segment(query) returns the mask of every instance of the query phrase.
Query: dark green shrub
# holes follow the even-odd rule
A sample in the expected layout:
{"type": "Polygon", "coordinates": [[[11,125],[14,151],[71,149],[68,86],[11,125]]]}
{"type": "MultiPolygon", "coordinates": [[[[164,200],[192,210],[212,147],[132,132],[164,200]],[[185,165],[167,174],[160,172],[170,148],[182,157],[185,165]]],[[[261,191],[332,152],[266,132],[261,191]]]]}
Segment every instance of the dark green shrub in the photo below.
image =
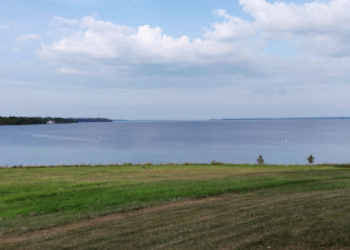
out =
{"type": "Polygon", "coordinates": [[[264,164],[264,160],[261,154],[257,160],[257,162],[259,165],[263,165],[264,164]]]}
{"type": "Polygon", "coordinates": [[[313,164],[315,159],[315,157],[311,155],[307,158],[307,159],[310,164],[313,164]]]}

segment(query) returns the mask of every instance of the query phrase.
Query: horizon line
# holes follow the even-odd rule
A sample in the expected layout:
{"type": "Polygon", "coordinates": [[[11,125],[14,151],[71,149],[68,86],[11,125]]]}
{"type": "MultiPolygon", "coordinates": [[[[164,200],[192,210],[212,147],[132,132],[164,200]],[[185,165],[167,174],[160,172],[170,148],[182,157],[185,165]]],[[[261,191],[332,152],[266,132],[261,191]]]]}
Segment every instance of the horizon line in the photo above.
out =
{"type": "Polygon", "coordinates": [[[113,121],[219,121],[240,120],[299,120],[328,119],[328,120],[333,119],[350,119],[350,116],[336,116],[334,117],[282,117],[278,118],[274,117],[258,118],[218,118],[198,119],[110,119],[113,121]]]}

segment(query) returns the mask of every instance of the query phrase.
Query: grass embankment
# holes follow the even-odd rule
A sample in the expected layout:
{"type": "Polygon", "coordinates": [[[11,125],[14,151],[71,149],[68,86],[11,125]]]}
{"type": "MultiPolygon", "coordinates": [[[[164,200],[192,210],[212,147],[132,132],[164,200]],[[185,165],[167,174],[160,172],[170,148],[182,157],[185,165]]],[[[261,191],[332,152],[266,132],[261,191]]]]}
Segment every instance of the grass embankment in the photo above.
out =
{"type": "Polygon", "coordinates": [[[192,165],[188,166],[147,166],[145,171],[141,166],[103,166],[0,169],[0,249],[117,249],[151,249],[156,247],[176,249],[259,248],[265,249],[269,247],[276,249],[287,247],[294,249],[315,249],[336,247],[340,249],[350,247],[350,169],[328,166],[269,166],[192,165]],[[215,197],[200,199],[190,199],[210,196],[215,197]],[[112,213],[117,214],[100,217],[112,213]]]}

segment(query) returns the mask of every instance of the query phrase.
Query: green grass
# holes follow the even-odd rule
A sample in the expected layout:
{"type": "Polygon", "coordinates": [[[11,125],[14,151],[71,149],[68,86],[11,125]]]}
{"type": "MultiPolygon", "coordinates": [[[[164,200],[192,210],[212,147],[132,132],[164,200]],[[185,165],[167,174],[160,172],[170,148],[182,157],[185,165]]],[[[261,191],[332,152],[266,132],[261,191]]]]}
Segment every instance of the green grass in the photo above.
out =
{"type": "Polygon", "coordinates": [[[228,192],[242,193],[254,190],[287,186],[296,186],[300,189],[324,189],[337,188],[350,185],[346,179],[342,182],[324,184],[324,181],[350,177],[350,172],[347,170],[330,168],[329,166],[287,166],[211,166],[205,165],[197,166],[148,166],[145,171],[139,166],[104,166],[41,168],[0,169],[0,215],[4,221],[0,227],[0,233],[7,230],[6,222],[13,220],[17,217],[31,217],[32,213],[58,214],[60,216],[73,218],[77,215],[89,217],[96,215],[144,207],[168,201],[186,198],[192,198],[217,195],[228,192]],[[320,186],[314,183],[318,181],[323,184],[320,186]]]}
{"type": "MultiPolygon", "coordinates": [[[[213,196],[218,197],[223,194],[228,193],[249,199],[254,195],[256,201],[264,196],[267,200],[271,197],[304,197],[311,194],[334,194],[334,192],[350,192],[350,169],[343,166],[298,166],[214,165],[163,165],[161,166],[147,166],[145,171],[141,166],[91,166],[69,167],[39,168],[22,168],[0,169],[0,235],[4,237],[12,237],[23,233],[22,227],[29,228],[25,232],[57,226],[109,214],[135,210],[148,207],[154,207],[166,203],[213,196]]],[[[198,218],[191,213],[188,217],[183,214],[173,220],[181,222],[183,218],[198,218]]],[[[246,247],[257,248],[256,241],[251,241],[246,247]]],[[[265,244],[270,238],[262,239],[259,244],[265,244]]],[[[201,233],[206,234],[209,230],[216,231],[215,227],[211,229],[206,229],[201,233]]],[[[170,240],[164,236],[161,240],[164,244],[170,240]]],[[[253,219],[258,223],[260,218],[258,213],[253,219]]],[[[156,218],[153,218],[153,225],[159,224],[156,218]]],[[[282,216],[282,211],[275,211],[276,215],[282,216]]],[[[317,208],[311,207],[309,212],[317,211],[317,208]]],[[[264,229],[257,228],[252,231],[257,232],[264,229]]],[[[342,196],[342,202],[349,201],[342,196]]],[[[269,220],[265,217],[263,225],[269,220]]],[[[262,217],[266,212],[260,211],[262,217]]],[[[154,241],[153,246],[160,244],[154,241]]],[[[224,240],[229,245],[230,240],[224,240]]],[[[333,217],[331,212],[327,216],[333,217]]],[[[322,216],[317,220],[323,220],[322,216]]],[[[198,232],[198,228],[192,230],[198,232]]],[[[307,203],[302,206],[307,207],[307,203]]]]}

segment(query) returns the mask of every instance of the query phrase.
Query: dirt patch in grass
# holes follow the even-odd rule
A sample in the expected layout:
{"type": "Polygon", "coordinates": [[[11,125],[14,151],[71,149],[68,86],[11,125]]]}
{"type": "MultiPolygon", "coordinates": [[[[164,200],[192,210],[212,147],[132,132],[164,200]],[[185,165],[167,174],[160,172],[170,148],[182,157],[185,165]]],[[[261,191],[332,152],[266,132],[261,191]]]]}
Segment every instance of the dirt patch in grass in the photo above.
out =
{"type": "MultiPolygon", "coordinates": [[[[30,239],[39,238],[51,235],[62,233],[66,233],[73,230],[78,230],[84,228],[92,227],[113,221],[127,219],[136,216],[142,215],[146,215],[150,213],[156,213],[162,210],[171,208],[175,208],[184,206],[188,206],[200,203],[212,201],[213,202],[221,198],[215,197],[207,197],[209,198],[190,199],[161,205],[149,208],[140,209],[136,209],[131,211],[119,213],[112,214],[91,219],[68,224],[64,225],[57,226],[50,228],[43,229],[8,237],[4,236],[4,237],[0,239],[0,244],[11,244],[23,241],[30,239]]],[[[25,231],[29,230],[27,228],[25,231]]]]}
{"type": "Polygon", "coordinates": [[[350,206],[349,190],[335,190],[331,191],[321,191],[287,194],[276,192],[268,194],[255,193],[243,194],[228,194],[214,197],[186,200],[145,209],[114,214],[93,219],[37,231],[24,233],[17,236],[11,236],[0,239],[0,249],[126,249],[349,249],[350,245],[349,233],[350,225],[350,217],[348,213],[350,206]]]}
{"type": "Polygon", "coordinates": [[[0,181],[0,249],[47,249],[237,249],[337,249],[350,249],[350,198],[348,194],[350,187],[350,171],[346,169],[318,166],[148,166],[145,171],[138,166],[122,167],[110,166],[98,167],[10,169],[1,170],[0,181]]]}

